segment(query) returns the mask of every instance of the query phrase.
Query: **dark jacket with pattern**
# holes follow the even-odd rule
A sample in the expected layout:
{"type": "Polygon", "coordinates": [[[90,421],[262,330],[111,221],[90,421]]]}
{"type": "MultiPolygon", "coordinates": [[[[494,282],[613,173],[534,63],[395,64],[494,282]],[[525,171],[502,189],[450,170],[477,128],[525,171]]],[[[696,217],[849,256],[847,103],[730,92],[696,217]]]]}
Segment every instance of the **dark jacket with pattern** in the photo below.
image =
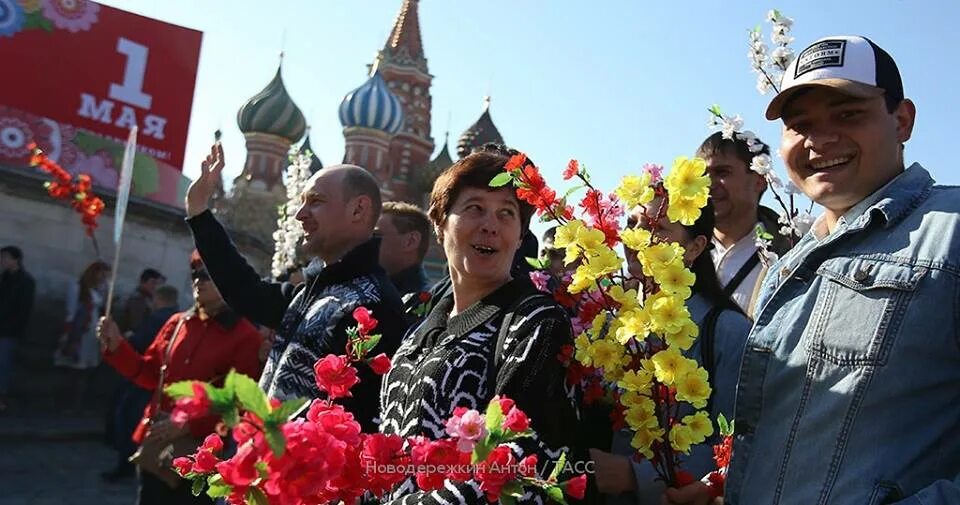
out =
{"type": "MultiPolygon", "coordinates": [[[[348,328],[357,326],[351,312],[360,305],[366,307],[380,323],[374,332],[382,334],[382,339],[371,352],[371,356],[382,352],[392,357],[407,326],[403,316],[400,298],[378,263],[379,239],[372,239],[349,252],[338,262],[323,267],[316,260],[305,269],[305,282],[295,286],[289,283],[265,282],[238,252],[220,223],[208,211],[188,219],[199,252],[210,275],[230,307],[252,320],[277,331],[276,338],[260,379],[260,386],[271,397],[283,400],[296,397],[321,398],[322,394],[317,386],[313,367],[316,361],[330,354],[345,354],[348,328]]],[[[353,396],[337,401],[356,416],[366,432],[376,431],[375,420],[378,416],[378,395],[381,379],[366,364],[357,364],[360,383],[351,390],[353,396]]]]}

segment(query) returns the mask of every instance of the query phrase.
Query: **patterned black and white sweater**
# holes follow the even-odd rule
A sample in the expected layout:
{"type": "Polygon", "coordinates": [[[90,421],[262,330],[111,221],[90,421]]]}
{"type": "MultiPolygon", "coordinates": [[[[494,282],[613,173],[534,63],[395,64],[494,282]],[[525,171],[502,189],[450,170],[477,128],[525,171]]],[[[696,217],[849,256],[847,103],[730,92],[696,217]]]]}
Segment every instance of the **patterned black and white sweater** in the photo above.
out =
{"type": "MultiPolygon", "coordinates": [[[[562,346],[572,342],[570,322],[562,308],[546,296],[539,294],[527,279],[514,279],[455,317],[448,317],[454,302],[451,294],[441,298],[428,316],[408,333],[394,357],[392,368],[384,380],[381,392],[381,432],[407,437],[421,435],[434,439],[445,438],[445,422],[459,406],[484,411],[493,395],[506,395],[528,414],[538,438],[521,440],[511,446],[518,460],[531,454],[538,454],[539,470],[545,478],[552,466],[544,472],[542,463],[556,460],[562,451],[573,451],[569,459],[585,461],[585,453],[572,439],[579,423],[571,392],[565,386],[563,365],[557,357],[562,346]],[[500,349],[494,349],[507,312],[514,313],[500,349]],[[494,359],[494,352],[500,353],[499,359],[494,359]]],[[[429,492],[419,491],[411,477],[398,486],[384,501],[393,504],[478,504],[488,503],[476,482],[458,484],[447,481],[441,490],[429,492]]],[[[537,493],[528,493],[520,502],[545,503],[545,497],[537,493]]]]}
{"type": "MultiPolygon", "coordinates": [[[[220,223],[208,211],[188,219],[199,252],[211,277],[230,307],[255,322],[277,330],[275,341],[260,379],[260,386],[269,396],[283,400],[296,397],[317,398],[323,397],[316,384],[313,366],[317,360],[331,354],[345,354],[347,328],[357,325],[351,314],[356,307],[365,305],[379,321],[377,332],[383,334],[380,342],[373,350],[373,355],[383,352],[392,357],[407,327],[402,311],[402,301],[378,262],[379,239],[373,239],[353,249],[339,261],[324,267],[317,260],[305,269],[305,282],[298,285],[265,282],[238,252],[220,223]]],[[[357,366],[360,383],[351,390],[353,397],[337,401],[353,413],[366,432],[375,432],[381,378],[363,364],[357,366]]]]}

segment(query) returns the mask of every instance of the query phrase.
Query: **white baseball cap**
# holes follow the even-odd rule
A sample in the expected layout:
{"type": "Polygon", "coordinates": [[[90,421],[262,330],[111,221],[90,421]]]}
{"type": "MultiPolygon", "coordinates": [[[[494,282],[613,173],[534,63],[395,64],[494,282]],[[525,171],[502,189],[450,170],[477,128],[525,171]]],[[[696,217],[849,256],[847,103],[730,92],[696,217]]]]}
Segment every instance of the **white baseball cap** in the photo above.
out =
{"type": "Polygon", "coordinates": [[[780,118],[783,106],[799,90],[815,86],[831,87],[847,95],[862,98],[869,98],[886,94],[896,99],[903,99],[903,88],[900,74],[895,62],[888,53],[868,39],[860,36],[833,36],[820,39],[803,50],[784,72],[780,86],[780,93],[773,98],[766,111],[766,119],[773,120],[780,118]]]}

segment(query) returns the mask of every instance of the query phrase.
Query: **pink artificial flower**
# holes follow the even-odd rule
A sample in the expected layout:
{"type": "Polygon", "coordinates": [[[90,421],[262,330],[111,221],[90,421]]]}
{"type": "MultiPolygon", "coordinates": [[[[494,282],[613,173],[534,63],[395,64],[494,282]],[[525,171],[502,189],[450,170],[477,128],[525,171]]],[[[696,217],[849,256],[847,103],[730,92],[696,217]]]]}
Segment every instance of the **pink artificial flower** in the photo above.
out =
{"type": "Polygon", "coordinates": [[[534,270],[529,273],[530,279],[536,288],[540,291],[549,293],[548,282],[550,278],[550,275],[544,271],[534,270]]]}
{"type": "Polygon", "coordinates": [[[206,450],[200,450],[196,455],[194,464],[191,470],[196,473],[203,474],[212,472],[216,469],[216,465],[221,461],[211,452],[206,450]]]}
{"type": "Polygon", "coordinates": [[[475,410],[467,410],[459,415],[455,414],[446,422],[446,432],[452,437],[458,438],[458,449],[462,452],[472,452],[474,446],[477,440],[486,436],[487,432],[485,417],[475,410]]]}
{"type": "Polygon", "coordinates": [[[587,481],[587,477],[585,474],[581,474],[567,481],[566,486],[566,493],[573,498],[579,500],[583,499],[586,489],[587,481]]]}
{"type": "Polygon", "coordinates": [[[259,477],[259,473],[255,465],[258,460],[258,455],[254,448],[253,444],[245,444],[240,447],[235,455],[228,460],[220,462],[216,466],[216,470],[223,478],[224,483],[233,486],[248,486],[255,481],[259,477]]]}
{"type": "Polygon", "coordinates": [[[193,462],[189,458],[185,457],[177,457],[172,461],[172,465],[179,475],[184,476],[191,472],[193,466],[193,462]]]}
{"type": "Polygon", "coordinates": [[[579,165],[577,160],[570,160],[566,168],[563,173],[563,179],[568,180],[574,177],[578,174],[579,170],[579,165]]]}
{"type": "Polygon", "coordinates": [[[376,328],[378,320],[372,317],[372,312],[367,309],[366,307],[360,306],[353,311],[353,317],[358,323],[358,330],[360,334],[365,336],[369,334],[369,332],[376,328]]]}
{"type": "Polygon", "coordinates": [[[223,442],[220,436],[216,434],[211,434],[206,437],[201,445],[198,450],[201,451],[209,451],[213,453],[220,452],[223,447],[223,442]]]}
{"type": "Polygon", "coordinates": [[[662,180],[662,173],[664,169],[663,165],[648,163],[641,167],[643,171],[651,175],[651,184],[654,184],[662,180]]]}

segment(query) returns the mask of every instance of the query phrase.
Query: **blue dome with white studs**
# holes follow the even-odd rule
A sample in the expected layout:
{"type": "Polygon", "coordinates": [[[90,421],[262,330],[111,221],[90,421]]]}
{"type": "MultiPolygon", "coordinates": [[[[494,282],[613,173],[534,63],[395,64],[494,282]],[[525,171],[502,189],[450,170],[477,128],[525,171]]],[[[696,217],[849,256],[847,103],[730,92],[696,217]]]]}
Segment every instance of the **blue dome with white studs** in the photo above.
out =
{"type": "Polygon", "coordinates": [[[391,134],[399,133],[402,129],[404,118],[402,105],[399,100],[390,90],[385,80],[377,72],[361,86],[345,95],[339,109],[339,116],[341,124],[345,127],[360,127],[381,130],[391,134]]]}

